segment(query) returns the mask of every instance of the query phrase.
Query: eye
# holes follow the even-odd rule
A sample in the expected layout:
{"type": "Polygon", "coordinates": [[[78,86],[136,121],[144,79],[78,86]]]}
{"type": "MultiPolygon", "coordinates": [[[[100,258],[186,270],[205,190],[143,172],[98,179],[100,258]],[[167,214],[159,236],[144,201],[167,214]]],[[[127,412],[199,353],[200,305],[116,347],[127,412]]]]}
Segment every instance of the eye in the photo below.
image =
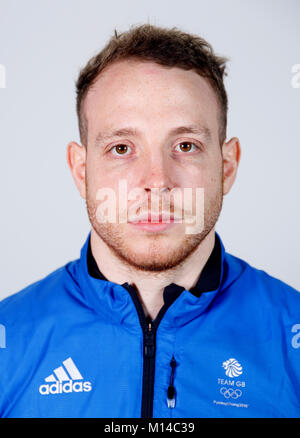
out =
{"type": "Polygon", "coordinates": [[[119,144],[114,146],[109,150],[115,155],[127,155],[128,150],[132,149],[127,145],[125,144],[119,144]]]}
{"type": "Polygon", "coordinates": [[[178,150],[177,148],[179,145],[180,151],[187,153],[192,151],[192,152],[199,148],[193,143],[189,142],[181,142],[175,148],[175,150],[179,151],[178,150]]]}

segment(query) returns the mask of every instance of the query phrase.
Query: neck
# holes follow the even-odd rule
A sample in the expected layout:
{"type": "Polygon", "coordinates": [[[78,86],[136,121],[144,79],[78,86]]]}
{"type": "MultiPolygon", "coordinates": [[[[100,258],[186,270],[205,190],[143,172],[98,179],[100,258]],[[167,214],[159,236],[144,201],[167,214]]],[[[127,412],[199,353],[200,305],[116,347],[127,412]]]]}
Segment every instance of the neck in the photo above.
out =
{"type": "Polygon", "coordinates": [[[91,236],[91,249],[99,269],[104,276],[110,281],[120,284],[127,282],[135,288],[138,296],[143,307],[145,315],[150,317],[153,321],[164,303],[163,298],[163,292],[165,287],[171,283],[175,283],[183,287],[188,290],[195,286],[207,261],[213,250],[215,242],[215,232],[214,227],[201,242],[193,253],[181,264],[172,269],[166,271],[158,272],[141,271],[119,259],[114,253],[97,234],[92,227],[91,236]]]}

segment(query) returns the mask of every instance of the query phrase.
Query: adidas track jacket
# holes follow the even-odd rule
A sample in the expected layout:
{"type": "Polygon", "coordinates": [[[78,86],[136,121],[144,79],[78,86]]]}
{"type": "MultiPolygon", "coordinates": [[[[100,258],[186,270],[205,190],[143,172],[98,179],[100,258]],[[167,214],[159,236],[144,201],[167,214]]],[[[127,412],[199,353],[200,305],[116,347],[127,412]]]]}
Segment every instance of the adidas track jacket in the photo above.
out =
{"type": "Polygon", "coordinates": [[[135,292],[127,282],[122,285],[91,277],[87,267],[87,251],[90,234],[82,248],[80,258],[65,265],[41,280],[0,302],[0,417],[86,417],[125,418],[257,417],[300,417],[300,293],[286,284],[225,251],[222,241],[216,232],[221,246],[221,274],[218,288],[197,296],[179,286],[171,301],[166,302],[153,323],[147,321],[135,292]]]}

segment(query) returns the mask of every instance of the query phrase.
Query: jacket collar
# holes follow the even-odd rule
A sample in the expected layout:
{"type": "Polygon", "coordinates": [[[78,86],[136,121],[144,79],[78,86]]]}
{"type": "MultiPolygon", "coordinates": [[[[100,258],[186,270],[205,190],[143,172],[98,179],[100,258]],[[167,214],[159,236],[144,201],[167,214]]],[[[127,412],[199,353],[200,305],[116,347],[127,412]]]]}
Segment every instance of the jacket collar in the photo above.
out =
{"type": "MultiPolygon", "coordinates": [[[[185,290],[182,286],[172,283],[165,288],[164,293],[164,300],[169,306],[162,320],[160,325],[175,326],[180,326],[204,312],[222,287],[224,272],[225,249],[219,235],[215,231],[215,246],[199,278],[195,287],[190,290],[185,290]]],[[[85,299],[89,307],[106,319],[117,324],[124,324],[129,328],[136,331],[140,330],[140,325],[137,313],[132,299],[128,291],[125,287],[126,283],[122,285],[109,281],[105,278],[99,270],[97,278],[90,274],[90,258],[88,264],[88,256],[91,231],[88,236],[81,250],[81,253],[76,274],[81,294],[85,299]]]]}
{"type": "MultiPolygon", "coordinates": [[[[195,286],[189,290],[192,294],[199,297],[201,293],[214,290],[218,287],[221,273],[221,246],[220,239],[215,235],[215,242],[214,247],[199,277],[195,286]]],[[[101,272],[92,253],[90,239],[90,234],[88,239],[87,258],[87,264],[88,272],[92,277],[107,281],[108,281],[106,277],[101,272]]],[[[169,286],[173,287],[166,287],[164,293],[164,302],[168,299],[167,295],[170,295],[172,289],[175,289],[177,285],[172,282],[169,286]]]]}

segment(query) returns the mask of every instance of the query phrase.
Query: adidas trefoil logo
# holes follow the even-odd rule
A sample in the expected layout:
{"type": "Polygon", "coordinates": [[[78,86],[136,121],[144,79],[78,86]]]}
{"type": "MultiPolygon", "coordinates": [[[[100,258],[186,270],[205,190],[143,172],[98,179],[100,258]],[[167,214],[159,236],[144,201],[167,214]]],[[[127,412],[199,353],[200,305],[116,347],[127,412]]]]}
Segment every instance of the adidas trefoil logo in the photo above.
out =
{"type": "Polygon", "coordinates": [[[92,387],[91,382],[84,380],[81,374],[73,361],[71,357],[70,357],[63,361],[63,365],[55,369],[52,374],[45,378],[45,382],[50,382],[45,384],[40,385],[39,390],[40,394],[45,395],[54,394],[58,394],[76,392],[87,392],[91,391],[92,387]]]}

